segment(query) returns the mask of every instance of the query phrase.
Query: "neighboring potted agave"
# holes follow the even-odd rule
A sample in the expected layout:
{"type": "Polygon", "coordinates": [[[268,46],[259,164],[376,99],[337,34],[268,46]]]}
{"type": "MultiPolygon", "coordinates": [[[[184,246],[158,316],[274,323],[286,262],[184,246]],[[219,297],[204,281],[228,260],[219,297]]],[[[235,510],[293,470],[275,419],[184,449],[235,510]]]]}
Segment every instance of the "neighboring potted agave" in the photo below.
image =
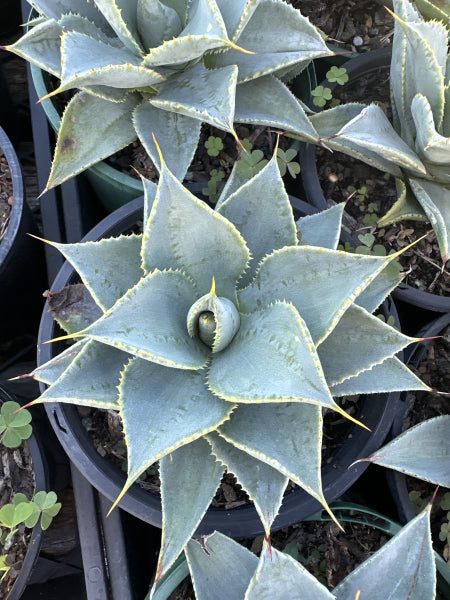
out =
{"type": "MultiPolygon", "coordinates": [[[[302,598],[340,600],[382,600],[388,597],[394,600],[434,600],[436,590],[436,566],[443,579],[440,583],[444,594],[450,584],[450,568],[432,548],[430,521],[431,505],[429,505],[403,528],[371,510],[366,515],[373,515],[374,526],[396,536],[348,575],[330,592],[296,560],[265,543],[259,559],[251,552],[218,532],[198,540],[189,541],[185,549],[185,557],[181,556],[163,579],[150,590],[147,600],[166,600],[179,583],[190,573],[193,583],[197,600],[215,599],[242,600],[296,597],[298,590],[302,589],[302,598]],[[229,578],[229,572],[235,573],[235,577],[229,578]]],[[[450,446],[448,434],[450,414],[427,421],[407,431],[366,460],[406,473],[444,487],[450,486],[450,471],[448,461],[450,446]]],[[[338,502],[333,508],[340,519],[357,522],[365,522],[365,508],[338,502]]]]}
{"type": "MultiPolygon", "coordinates": [[[[238,543],[217,532],[198,541],[192,540],[187,544],[185,552],[197,600],[269,600],[291,598],[301,598],[305,600],[383,600],[388,597],[394,600],[431,600],[435,599],[436,577],[434,555],[431,543],[430,520],[430,506],[429,506],[373,555],[343,579],[331,592],[300,563],[290,556],[272,547],[265,541],[259,558],[238,543]]],[[[171,582],[169,578],[151,590],[146,600],[167,600],[183,575],[187,574],[186,563],[181,563],[171,582]]]]}
{"type": "Polygon", "coordinates": [[[188,192],[167,168],[161,156],[161,174],[155,199],[151,185],[145,199],[143,233],[78,244],[54,244],[76,269],[93,299],[92,306],[79,304],[63,324],[77,343],[33,372],[36,378],[50,385],[36,402],[64,402],[120,411],[128,452],[128,479],[117,501],[149,466],[159,460],[163,514],[162,545],[157,580],[166,572],[197,528],[214,495],[226,465],[252,498],[267,535],[278,514],[289,478],[327,508],[321,481],[322,410],[333,410],[349,418],[332,396],[428,388],[394,356],[413,340],[372,315],[396,282],[384,274],[394,255],[383,258],[337,251],[341,208],[302,220],[302,245],[298,243],[297,229],[275,157],[254,177],[242,185],[235,168],[214,211],[188,192]],[[186,483],[181,504],[177,498],[181,481],[186,483]]]}
{"type": "Polygon", "coordinates": [[[281,80],[299,73],[315,58],[331,54],[318,30],[300,12],[281,0],[165,0],[130,0],[125,4],[115,0],[34,0],[31,4],[40,13],[22,39],[6,48],[60,79],[60,86],[48,96],[67,90],[76,91],[63,114],[47,189],[53,187],[139,139],[158,168],[159,160],[151,135],[155,134],[165,156],[170,156],[169,166],[179,179],[183,179],[197,147],[202,121],[235,135],[233,122],[269,125],[282,130],[301,131],[310,142],[314,133],[302,107],[281,80]]]}
{"type": "Polygon", "coordinates": [[[384,226],[402,219],[428,220],[434,228],[444,264],[449,258],[450,236],[450,108],[449,93],[450,77],[448,57],[448,28],[441,22],[424,20],[408,0],[394,0],[395,29],[390,72],[391,96],[395,131],[379,107],[375,105],[366,106],[356,103],[344,104],[311,116],[310,120],[323,144],[332,149],[349,154],[397,177],[398,200],[378,224],[384,226]]]}

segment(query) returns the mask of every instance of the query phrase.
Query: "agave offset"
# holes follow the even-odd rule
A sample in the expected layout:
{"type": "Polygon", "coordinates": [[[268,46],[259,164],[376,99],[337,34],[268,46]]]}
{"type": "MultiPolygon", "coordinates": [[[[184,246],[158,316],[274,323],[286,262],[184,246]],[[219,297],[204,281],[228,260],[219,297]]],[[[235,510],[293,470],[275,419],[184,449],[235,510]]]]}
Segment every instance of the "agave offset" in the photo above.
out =
{"type": "Polygon", "coordinates": [[[275,157],[255,176],[243,184],[235,168],[214,210],[196,198],[174,177],[163,161],[156,196],[146,193],[143,233],[85,243],[55,244],[78,272],[96,305],[78,331],[69,331],[77,343],[33,373],[49,386],[37,402],[66,402],[120,411],[128,452],[128,478],[119,499],[148,467],[159,460],[163,514],[163,539],[157,579],[167,570],[195,531],[219,485],[225,466],[233,473],[254,502],[267,534],[278,512],[289,478],[327,507],[321,483],[322,409],[330,409],[346,415],[332,396],[409,389],[428,389],[394,355],[413,340],[371,315],[397,281],[383,275],[394,256],[378,257],[336,251],[343,207],[301,219],[296,225],[275,157]],[[183,486],[184,501],[180,506],[176,490],[183,486]]]}
{"type": "Polygon", "coordinates": [[[48,96],[67,90],[77,91],[63,114],[47,189],[53,187],[139,139],[157,167],[160,161],[151,135],[156,136],[165,155],[170,157],[170,168],[181,181],[193,157],[203,121],[234,135],[234,121],[272,126],[282,130],[298,130],[304,132],[306,141],[312,141],[313,131],[302,107],[281,80],[304,69],[312,59],[331,54],[318,30],[300,12],[281,0],[88,0],[29,0],[39,15],[23,38],[6,48],[60,79],[60,86],[48,96]]]}

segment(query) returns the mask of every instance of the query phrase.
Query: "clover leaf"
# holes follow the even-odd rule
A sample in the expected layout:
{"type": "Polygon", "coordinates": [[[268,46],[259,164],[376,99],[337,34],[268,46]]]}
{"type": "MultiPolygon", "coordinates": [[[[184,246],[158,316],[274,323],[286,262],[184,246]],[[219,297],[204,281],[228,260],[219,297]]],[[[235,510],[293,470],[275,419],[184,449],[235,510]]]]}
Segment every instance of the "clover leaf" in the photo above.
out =
{"type": "Polygon", "coordinates": [[[22,407],[16,402],[12,401],[7,401],[2,406],[0,412],[0,434],[2,434],[1,440],[4,445],[9,448],[16,448],[21,444],[22,440],[26,440],[31,436],[32,430],[30,423],[32,417],[30,412],[26,409],[18,410],[22,407]]]}
{"type": "Polygon", "coordinates": [[[339,85],[343,85],[350,79],[344,66],[342,67],[332,66],[326,74],[326,79],[331,83],[338,83],[339,85]]]}

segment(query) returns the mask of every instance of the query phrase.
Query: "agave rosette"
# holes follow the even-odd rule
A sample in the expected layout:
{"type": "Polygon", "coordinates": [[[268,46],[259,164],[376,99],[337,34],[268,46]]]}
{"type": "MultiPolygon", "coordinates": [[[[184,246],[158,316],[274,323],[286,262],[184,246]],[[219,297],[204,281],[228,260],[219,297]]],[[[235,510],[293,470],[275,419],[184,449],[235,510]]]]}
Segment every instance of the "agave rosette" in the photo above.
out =
{"type": "Polygon", "coordinates": [[[268,534],[280,507],[289,478],[327,507],[321,484],[322,409],[343,412],[332,396],[406,389],[428,389],[394,355],[412,340],[371,314],[396,282],[382,276],[394,256],[378,257],[337,251],[342,206],[296,222],[274,157],[257,175],[242,185],[235,169],[214,211],[192,195],[163,164],[155,197],[152,186],[146,186],[143,233],[78,244],[54,244],[77,270],[96,303],[100,316],[80,331],[71,333],[77,343],[36,371],[34,376],[50,385],[37,401],[81,404],[120,411],[128,452],[128,477],[121,496],[149,466],[159,460],[163,511],[163,537],[158,578],[166,571],[196,529],[216,491],[226,465],[250,495],[268,534]],[[184,503],[179,504],[176,490],[183,486],[184,503]]]}
{"type": "Polygon", "coordinates": [[[196,150],[202,121],[234,135],[233,122],[260,123],[283,129],[304,132],[306,141],[313,141],[314,133],[301,105],[279,78],[299,72],[315,58],[331,54],[318,30],[300,12],[281,0],[93,0],[33,0],[32,5],[40,14],[29,30],[18,42],[6,48],[60,79],[60,87],[49,95],[68,90],[78,90],[64,111],[47,188],[54,186],[139,139],[158,168],[159,159],[151,134],[156,135],[165,156],[170,156],[170,169],[182,180],[196,150]]]}

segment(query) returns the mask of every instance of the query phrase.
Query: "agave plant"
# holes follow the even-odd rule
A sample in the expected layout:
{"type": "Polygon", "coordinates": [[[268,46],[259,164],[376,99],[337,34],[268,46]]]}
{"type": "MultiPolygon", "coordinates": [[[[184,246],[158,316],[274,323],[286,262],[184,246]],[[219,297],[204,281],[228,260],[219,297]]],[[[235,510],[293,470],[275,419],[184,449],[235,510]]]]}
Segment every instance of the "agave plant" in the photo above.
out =
{"type": "Polygon", "coordinates": [[[156,136],[165,155],[172,157],[170,167],[181,181],[193,157],[203,122],[235,135],[232,122],[260,123],[281,129],[302,131],[309,142],[313,132],[301,105],[279,79],[301,71],[312,59],[331,54],[318,30],[297,10],[281,0],[95,0],[29,0],[39,14],[27,33],[16,43],[5,47],[60,79],[60,86],[48,96],[67,90],[76,90],[63,115],[47,189],[54,186],[139,139],[158,168],[159,158],[151,135],[156,136]]]}
{"type": "Polygon", "coordinates": [[[415,0],[415,5],[423,17],[428,20],[435,20],[442,21],[447,27],[450,26],[450,4],[449,0],[415,0]]]}
{"type": "MultiPolygon", "coordinates": [[[[429,506],[373,555],[343,579],[339,585],[331,592],[292,557],[270,546],[265,542],[259,559],[251,552],[234,541],[217,532],[203,539],[201,545],[192,539],[187,545],[186,554],[197,600],[268,600],[286,598],[301,598],[305,600],[383,600],[388,597],[397,600],[434,600],[436,590],[436,576],[434,555],[432,550],[430,526],[430,506],[429,506]],[[234,574],[233,578],[229,577],[230,572],[234,574]]],[[[161,600],[168,597],[157,590],[153,596],[154,600],[161,600]]]]}
{"type": "Polygon", "coordinates": [[[91,307],[84,296],[74,311],[78,324],[65,313],[62,323],[77,342],[33,374],[49,386],[37,402],[67,402],[120,411],[128,452],[128,478],[119,499],[148,467],[159,460],[163,514],[163,537],[157,579],[167,570],[195,531],[219,485],[225,466],[232,471],[254,502],[267,534],[278,512],[289,478],[328,508],[321,487],[322,408],[346,414],[332,396],[409,389],[428,389],[394,355],[413,340],[371,315],[398,280],[385,272],[395,256],[377,257],[337,251],[342,206],[302,220],[296,225],[275,157],[254,177],[241,185],[239,170],[235,168],[214,211],[189,193],[171,173],[160,156],[161,172],[157,193],[145,182],[144,233],[69,245],[54,243],[78,272],[93,299],[91,307]],[[185,497],[182,507],[175,498],[181,485],[185,497]]]}
{"type": "Polygon", "coordinates": [[[349,154],[397,177],[398,199],[392,208],[378,223],[382,226],[404,219],[428,220],[435,231],[444,263],[448,260],[450,243],[450,77],[448,54],[448,29],[442,22],[425,20],[408,0],[394,0],[395,29],[391,65],[391,98],[395,131],[381,109],[375,105],[365,106],[358,103],[345,104],[312,116],[310,120],[323,144],[330,148],[349,154]]]}
{"type": "MultiPolygon", "coordinates": [[[[302,589],[302,598],[314,600],[361,600],[365,598],[372,600],[391,598],[398,600],[431,600],[435,598],[436,578],[436,566],[448,578],[448,567],[440,556],[432,550],[430,523],[431,504],[405,527],[397,532],[394,538],[358,567],[330,592],[296,560],[265,543],[259,558],[232,540],[217,532],[202,539],[189,541],[185,549],[185,557],[179,558],[169,578],[164,578],[159,585],[154,585],[148,596],[154,600],[165,600],[175,585],[191,572],[197,600],[207,600],[212,597],[216,600],[260,600],[278,598],[297,598],[298,590],[302,589]],[[230,580],[230,571],[236,575],[230,580]],[[397,561],[400,554],[404,560],[397,561]]],[[[395,469],[444,487],[450,487],[450,471],[448,461],[450,446],[448,431],[450,415],[430,419],[408,430],[366,460],[395,469]]]]}

